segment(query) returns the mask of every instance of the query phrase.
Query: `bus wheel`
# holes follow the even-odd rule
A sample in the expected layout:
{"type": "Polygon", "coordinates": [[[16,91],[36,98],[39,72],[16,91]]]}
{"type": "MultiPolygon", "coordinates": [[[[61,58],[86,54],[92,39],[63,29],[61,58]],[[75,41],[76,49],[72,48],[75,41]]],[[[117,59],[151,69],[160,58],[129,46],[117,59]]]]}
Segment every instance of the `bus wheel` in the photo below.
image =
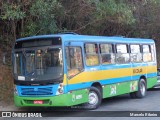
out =
{"type": "Polygon", "coordinates": [[[138,85],[138,91],[136,91],[136,96],[137,98],[141,98],[145,97],[146,93],[146,83],[144,79],[140,79],[138,85]]]}
{"type": "Polygon", "coordinates": [[[131,98],[141,98],[145,97],[146,93],[146,83],[144,79],[140,79],[138,85],[138,91],[131,93],[130,94],[131,98]]]}
{"type": "Polygon", "coordinates": [[[98,89],[95,87],[91,87],[89,92],[88,99],[88,103],[85,104],[85,108],[87,109],[91,109],[89,110],[94,109],[95,109],[99,107],[101,103],[102,99],[102,96],[99,90],[100,89],[98,89]]]}

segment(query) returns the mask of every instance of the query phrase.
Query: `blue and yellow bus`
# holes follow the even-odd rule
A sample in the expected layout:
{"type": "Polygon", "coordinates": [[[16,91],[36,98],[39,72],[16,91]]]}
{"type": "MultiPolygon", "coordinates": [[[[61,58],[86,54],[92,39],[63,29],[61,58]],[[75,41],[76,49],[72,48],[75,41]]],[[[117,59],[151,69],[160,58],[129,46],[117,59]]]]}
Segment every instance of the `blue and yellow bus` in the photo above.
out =
{"type": "Polygon", "coordinates": [[[143,98],[146,94],[148,88],[152,88],[157,82],[157,71],[156,52],[154,40],[150,39],[116,37],[95,36],[72,34],[55,34],[53,35],[42,35],[36,36],[17,39],[12,52],[13,64],[14,88],[14,101],[16,106],[71,106],[81,104],[85,105],[85,108],[94,109],[99,107],[102,99],[119,95],[129,93],[132,98],[143,98]]]}

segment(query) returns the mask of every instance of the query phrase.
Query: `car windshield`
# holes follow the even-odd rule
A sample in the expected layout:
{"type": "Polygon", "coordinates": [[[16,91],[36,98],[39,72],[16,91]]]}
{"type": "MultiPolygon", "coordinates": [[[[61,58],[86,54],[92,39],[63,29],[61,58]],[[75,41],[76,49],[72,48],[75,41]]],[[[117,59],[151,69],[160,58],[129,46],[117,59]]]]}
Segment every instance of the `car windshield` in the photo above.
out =
{"type": "Polygon", "coordinates": [[[19,49],[16,51],[15,49],[14,58],[14,76],[16,80],[25,81],[37,81],[48,80],[52,80],[56,81],[63,76],[63,70],[62,53],[62,49],[59,47],[54,48],[44,47],[45,48],[41,47],[42,48],[28,49],[19,49]]]}

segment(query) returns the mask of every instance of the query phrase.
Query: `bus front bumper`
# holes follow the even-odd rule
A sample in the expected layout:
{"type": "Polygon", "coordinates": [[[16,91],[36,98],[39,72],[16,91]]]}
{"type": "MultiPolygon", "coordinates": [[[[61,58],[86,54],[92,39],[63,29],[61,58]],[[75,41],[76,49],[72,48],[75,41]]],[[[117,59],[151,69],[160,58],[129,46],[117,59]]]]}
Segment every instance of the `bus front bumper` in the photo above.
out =
{"type": "Polygon", "coordinates": [[[84,90],[78,90],[71,93],[63,94],[56,96],[49,96],[45,97],[35,96],[30,96],[24,97],[16,95],[14,95],[14,102],[17,107],[30,106],[47,106],[45,107],[54,106],[71,106],[83,103],[88,102],[88,90],[82,89],[84,90]],[[77,100],[77,96],[80,96],[82,97],[79,97],[77,100]]]}

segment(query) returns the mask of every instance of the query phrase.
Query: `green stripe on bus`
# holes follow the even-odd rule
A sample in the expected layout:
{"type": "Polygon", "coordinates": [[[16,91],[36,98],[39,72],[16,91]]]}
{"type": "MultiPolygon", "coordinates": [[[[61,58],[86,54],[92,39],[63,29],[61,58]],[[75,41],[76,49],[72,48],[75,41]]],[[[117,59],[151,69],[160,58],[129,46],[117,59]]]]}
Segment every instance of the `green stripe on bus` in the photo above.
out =
{"type": "MultiPolygon", "coordinates": [[[[106,98],[114,96],[121,95],[126,93],[130,93],[138,90],[138,81],[140,80],[137,80],[133,81],[125,82],[113,84],[103,86],[103,98],[106,98]]],[[[147,78],[147,88],[152,88],[157,82],[157,77],[152,77],[154,78],[147,78]]]]}
{"type": "Polygon", "coordinates": [[[151,78],[147,78],[147,88],[152,88],[157,82],[157,77],[153,77],[151,78]]]}
{"type": "Polygon", "coordinates": [[[136,81],[124,82],[120,83],[112,84],[104,86],[103,89],[104,93],[103,91],[103,98],[105,98],[119,95],[132,92],[137,91],[138,87],[137,88],[138,84],[138,80],[136,81]]]}

